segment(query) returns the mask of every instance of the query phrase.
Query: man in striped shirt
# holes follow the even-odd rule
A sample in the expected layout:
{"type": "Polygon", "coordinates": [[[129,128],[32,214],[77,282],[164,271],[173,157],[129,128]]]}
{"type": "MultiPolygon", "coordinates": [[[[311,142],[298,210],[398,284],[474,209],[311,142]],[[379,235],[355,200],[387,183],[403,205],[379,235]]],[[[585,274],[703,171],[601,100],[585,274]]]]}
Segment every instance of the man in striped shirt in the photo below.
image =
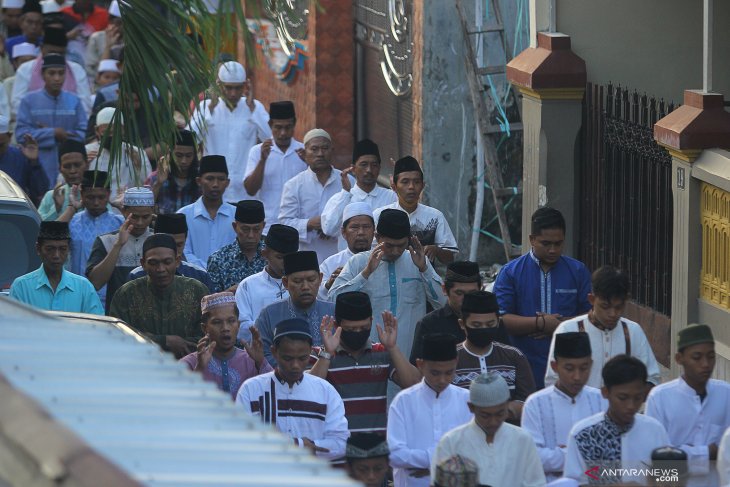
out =
{"type": "Polygon", "coordinates": [[[356,291],[343,293],[337,296],[335,307],[335,317],[324,317],[321,327],[323,347],[314,350],[318,353],[310,373],[326,380],[333,385],[344,401],[346,415],[351,433],[386,433],[387,387],[389,378],[403,388],[416,384],[421,378],[417,368],[410,364],[397,345],[397,320],[388,310],[382,313],[382,326],[375,325],[381,343],[372,343],[369,338],[372,326],[372,307],[368,294],[356,291]]]}

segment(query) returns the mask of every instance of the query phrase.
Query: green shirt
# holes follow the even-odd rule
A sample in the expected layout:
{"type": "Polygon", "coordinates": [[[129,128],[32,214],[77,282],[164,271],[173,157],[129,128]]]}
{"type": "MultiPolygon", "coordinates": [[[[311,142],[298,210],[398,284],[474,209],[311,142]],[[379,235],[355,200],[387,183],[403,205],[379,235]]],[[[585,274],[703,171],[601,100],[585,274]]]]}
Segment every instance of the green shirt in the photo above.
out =
{"type": "Polygon", "coordinates": [[[126,283],[115,293],[108,315],[119,318],[138,331],[152,338],[155,342],[164,347],[166,335],[176,335],[195,343],[202,337],[201,324],[201,309],[200,305],[202,297],[210,293],[208,288],[197,280],[175,275],[171,285],[161,292],[153,288],[148,277],[136,279],[126,283]]]}

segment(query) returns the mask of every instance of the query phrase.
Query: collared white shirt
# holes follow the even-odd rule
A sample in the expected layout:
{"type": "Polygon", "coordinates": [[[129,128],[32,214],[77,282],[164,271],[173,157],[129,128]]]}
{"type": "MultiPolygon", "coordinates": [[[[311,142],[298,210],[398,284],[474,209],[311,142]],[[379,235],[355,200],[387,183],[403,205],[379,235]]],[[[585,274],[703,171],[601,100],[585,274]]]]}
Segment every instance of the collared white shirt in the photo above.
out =
{"type": "MultiPolygon", "coordinates": [[[[625,322],[629,331],[630,339],[631,355],[639,359],[646,365],[648,373],[648,381],[658,385],[661,381],[661,375],[658,364],[650,345],[640,325],[632,321],[622,317],[614,329],[610,330],[602,330],[591,323],[587,314],[562,322],[554,332],[550,346],[548,357],[553,357],[555,342],[555,335],[562,333],[579,331],[579,323],[583,320],[585,332],[589,335],[591,346],[593,363],[589,380],[587,385],[597,388],[603,386],[601,372],[606,362],[614,356],[626,353],[626,341],[624,333],[624,328],[621,322],[625,322]]],[[[548,366],[545,376],[545,385],[554,385],[558,375],[548,366]]]]}
{"type": "MultiPolygon", "coordinates": [[[[281,198],[285,183],[295,176],[308,168],[305,162],[301,160],[296,151],[305,146],[301,143],[292,138],[289,146],[284,153],[276,144],[272,144],[270,153],[265,163],[263,179],[261,187],[254,196],[249,195],[244,199],[255,199],[263,203],[265,214],[265,227],[262,234],[266,235],[270,226],[279,222],[279,217],[281,198]]],[[[244,179],[250,175],[257,167],[261,156],[262,144],[257,144],[250,149],[244,179]]]]}
{"type": "Polygon", "coordinates": [[[439,442],[434,455],[431,467],[431,476],[435,475],[438,464],[456,455],[469,459],[478,465],[479,485],[513,487],[544,487],[546,481],[537,451],[530,435],[519,427],[504,422],[496,432],[492,443],[486,442],[486,434],[473,419],[467,423],[448,432],[439,442]]]}
{"type": "Polygon", "coordinates": [[[567,441],[570,431],[574,424],[583,419],[594,415],[607,409],[607,402],[602,396],[600,390],[586,385],[574,398],[569,396],[554,386],[549,386],[530,395],[524,405],[522,412],[521,427],[531,435],[537,448],[544,471],[549,481],[559,478],[564,468],[567,441]]]}
{"type": "Polygon", "coordinates": [[[730,487],[730,429],[729,427],[723,436],[719,448],[718,453],[717,468],[720,480],[720,485],[723,487],[730,487]]]}
{"type": "Polygon", "coordinates": [[[237,238],[232,224],[235,220],[235,206],[228,204],[224,202],[218,209],[215,219],[211,219],[201,196],[195,202],[180,209],[176,213],[185,214],[188,228],[188,233],[184,250],[187,261],[206,269],[209,256],[220,248],[233,242],[237,238]]]}
{"type": "Polygon", "coordinates": [[[646,414],[658,420],[667,430],[671,445],[687,452],[690,475],[703,477],[691,478],[689,485],[716,485],[718,481],[715,470],[710,468],[708,445],[720,443],[724,431],[730,427],[730,383],[710,378],[706,386],[707,395],[703,401],[694,389],[681,377],[653,388],[648,397],[646,405],[646,414]]]}
{"type": "Polygon", "coordinates": [[[316,251],[320,263],[337,252],[337,239],[321,235],[315,230],[307,231],[307,223],[309,219],[320,215],[329,199],[341,188],[340,175],[341,171],[333,167],[329,177],[323,186],[319,181],[316,174],[309,168],[295,176],[285,183],[282,194],[279,217],[279,223],[293,227],[299,232],[299,251],[307,250],[316,251]]]}
{"type": "MultiPolygon", "coordinates": [[[[143,186],[149,175],[152,171],[148,156],[142,148],[136,147],[122,141],[122,151],[112,166],[110,181],[111,198],[118,196],[120,188],[126,188],[143,186]],[[132,156],[132,150],[136,151],[141,165],[138,169],[135,165],[132,156]]],[[[86,145],[87,152],[95,151],[98,155],[89,163],[89,170],[95,170],[109,172],[109,164],[111,160],[111,154],[109,150],[103,149],[100,152],[100,144],[98,140],[86,145]]]]}
{"type": "Polygon", "coordinates": [[[190,122],[190,130],[194,131],[203,141],[205,155],[220,155],[225,156],[229,173],[230,183],[223,196],[225,202],[236,202],[246,199],[250,199],[245,190],[243,184],[250,149],[257,143],[257,138],[262,141],[272,137],[271,131],[268,125],[269,116],[265,108],[258,100],[254,100],[254,112],[246,105],[246,98],[242,97],[234,109],[230,110],[222,98],[211,114],[208,106],[211,100],[205,100],[200,103],[190,122]]]}
{"type": "Polygon", "coordinates": [[[435,208],[418,203],[416,210],[409,214],[397,201],[393,203],[374,210],[374,218],[376,226],[380,215],[383,210],[388,208],[397,209],[404,211],[409,215],[412,233],[415,233],[422,245],[435,245],[441,248],[449,250],[455,253],[459,251],[455,238],[445,217],[442,212],[435,208]]]}
{"type": "Polygon", "coordinates": [[[279,300],[288,298],[288,291],[283,286],[281,278],[277,279],[270,276],[265,269],[257,273],[243,279],[237,288],[235,295],[236,304],[239,311],[239,319],[240,325],[238,336],[240,340],[248,342],[252,338],[248,327],[253,326],[262,309],[274,302],[279,300]]]}
{"type": "Polygon", "coordinates": [[[344,209],[348,204],[358,202],[364,202],[368,204],[373,211],[381,207],[397,202],[397,196],[395,192],[390,189],[381,187],[376,185],[370,193],[366,192],[355,183],[349,191],[342,190],[337,193],[327,202],[321,216],[321,221],[323,232],[329,236],[338,238],[338,249],[343,250],[347,248],[347,243],[341,234],[342,221],[344,209]]]}
{"type": "MultiPolygon", "coordinates": [[[[356,254],[351,257],[331,287],[328,296],[334,302],[338,294],[350,291],[361,291],[369,294],[375,319],[379,320],[383,311],[389,311],[398,319],[398,330],[397,343],[404,356],[409,357],[413,343],[416,324],[426,313],[426,301],[430,302],[435,309],[442,307],[447,301],[441,290],[442,280],[427,260],[427,268],[422,274],[414,263],[409,252],[405,251],[395,262],[381,261],[376,269],[367,279],[362,275],[372,250],[356,254]]],[[[373,342],[378,341],[377,330],[373,326],[370,337],[373,342]]]]}
{"type": "Polygon", "coordinates": [[[423,381],[400,392],[392,402],[388,412],[387,437],[390,454],[390,464],[394,469],[394,487],[428,487],[430,483],[430,475],[419,478],[409,476],[409,469],[430,469],[436,447],[441,437],[449,431],[470,421],[473,417],[467,406],[469,391],[450,384],[444,391],[437,395],[435,391],[423,381]]]}
{"type": "Polygon", "coordinates": [[[337,268],[343,267],[352,256],[355,255],[347,246],[345,249],[325,259],[320,265],[320,271],[323,275],[318,295],[318,299],[329,301],[328,291],[325,286],[330,277],[337,268]]]}

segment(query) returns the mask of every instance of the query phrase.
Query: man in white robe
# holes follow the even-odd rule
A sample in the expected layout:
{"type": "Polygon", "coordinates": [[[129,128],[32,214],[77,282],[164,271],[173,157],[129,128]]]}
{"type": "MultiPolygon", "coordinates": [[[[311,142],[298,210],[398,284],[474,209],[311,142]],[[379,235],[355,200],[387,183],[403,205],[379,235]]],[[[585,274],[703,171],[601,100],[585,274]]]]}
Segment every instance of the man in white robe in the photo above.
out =
{"type": "Polygon", "coordinates": [[[717,459],[719,445],[723,432],[730,427],[730,384],[720,380],[711,379],[715,364],[715,342],[710,326],[694,324],[679,331],[677,343],[678,350],[674,359],[682,368],[682,374],[679,378],[655,387],[649,395],[646,407],[646,414],[658,420],[667,430],[671,445],[686,452],[690,476],[688,486],[718,485],[717,473],[710,463],[717,459]]]}
{"type": "Polygon", "coordinates": [[[424,378],[421,382],[400,392],[393,401],[389,410],[387,428],[387,437],[395,487],[428,487],[430,483],[430,475],[431,463],[437,443],[446,432],[469,421],[473,417],[467,406],[469,392],[451,384],[456,366],[456,340],[453,336],[445,334],[432,334],[424,338],[423,349],[423,359],[417,359],[417,366],[424,378]]]}
{"type": "Polygon", "coordinates": [[[225,97],[222,104],[214,93],[211,98],[201,102],[190,122],[190,130],[194,131],[203,142],[204,155],[221,155],[226,158],[231,182],[224,194],[224,201],[234,203],[244,199],[250,199],[245,190],[243,183],[250,149],[260,140],[270,139],[272,135],[268,124],[269,116],[264,107],[259,101],[254,99],[253,88],[250,82],[247,83],[245,70],[239,62],[230,61],[221,65],[218,71],[218,84],[225,97]],[[248,94],[244,97],[245,88],[248,87],[248,94]]]}
{"type": "Polygon", "coordinates": [[[547,480],[555,480],[561,476],[564,467],[568,436],[573,425],[583,419],[606,410],[607,404],[599,389],[585,385],[589,377],[592,363],[590,341],[586,333],[568,332],[555,336],[555,350],[550,366],[559,375],[555,385],[547,387],[529,396],[523,407],[521,427],[531,434],[537,448],[547,480]]]}
{"type": "Polygon", "coordinates": [[[457,455],[470,460],[478,465],[478,474],[479,484],[497,487],[543,487],[546,482],[539,456],[529,433],[518,427],[505,422],[510,394],[509,388],[503,377],[497,371],[480,374],[472,383],[469,390],[468,406],[474,416],[471,421],[448,432],[439,442],[432,461],[432,476],[436,474],[436,465],[457,455]]]}
{"type": "Polygon", "coordinates": [[[281,282],[284,274],[284,255],[298,251],[298,234],[295,229],[284,225],[275,224],[270,227],[269,234],[264,238],[265,246],[261,253],[267,262],[266,267],[260,272],[243,279],[237,288],[235,295],[236,302],[239,313],[240,328],[238,334],[239,340],[248,342],[252,337],[248,327],[253,326],[262,309],[276,301],[288,298],[288,292],[281,282]]]}

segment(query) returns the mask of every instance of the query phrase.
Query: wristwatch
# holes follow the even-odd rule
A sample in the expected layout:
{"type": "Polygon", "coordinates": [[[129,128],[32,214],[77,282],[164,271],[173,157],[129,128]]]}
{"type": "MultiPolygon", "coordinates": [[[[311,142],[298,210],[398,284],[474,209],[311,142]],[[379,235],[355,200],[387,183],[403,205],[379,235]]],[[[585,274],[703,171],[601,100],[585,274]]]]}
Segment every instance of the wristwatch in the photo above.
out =
{"type": "Polygon", "coordinates": [[[331,360],[332,356],[333,355],[329,353],[323,348],[319,350],[318,357],[318,358],[322,358],[327,360],[331,360]]]}

